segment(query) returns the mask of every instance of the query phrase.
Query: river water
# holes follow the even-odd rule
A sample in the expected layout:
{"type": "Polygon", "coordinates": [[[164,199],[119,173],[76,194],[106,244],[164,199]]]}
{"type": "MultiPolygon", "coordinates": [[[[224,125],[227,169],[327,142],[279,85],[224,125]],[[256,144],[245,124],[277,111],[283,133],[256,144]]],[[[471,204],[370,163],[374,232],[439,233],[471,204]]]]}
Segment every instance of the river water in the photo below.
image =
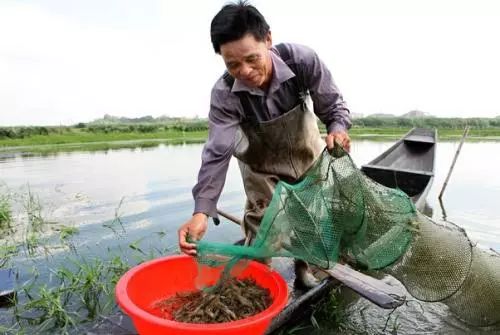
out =
{"type": "MultiPolygon", "coordinates": [[[[202,144],[174,145],[160,145],[156,147],[87,152],[58,153],[41,155],[16,154],[0,156],[0,182],[12,195],[15,219],[22,220],[23,203],[14,201],[29,193],[36,197],[43,210],[44,218],[48,221],[78,228],[78,233],[72,237],[72,243],[81,255],[106,257],[115,250],[129,249],[129,245],[139,246],[141,250],[166,249],[168,254],[177,252],[176,228],[191,216],[193,206],[191,192],[199,168],[202,144]],[[118,217],[120,225],[116,225],[118,217]]],[[[437,199],[459,142],[438,142],[436,155],[434,184],[428,196],[428,202],[433,209],[433,220],[440,221],[446,214],[446,219],[464,228],[471,239],[483,247],[500,250],[500,180],[496,174],[500,161],[500,142],[471,142],[464,145],[444,195],[444,212],[437,199]]],[[[472,333],[480,330],[466,327],[456,320],[439,304],[409,305],[394,312],[388,322],[387,331],[397,329],[398,334],[433,333],[472,333]]],[[[390,313],[379,309],[365,300],[346,298],[350,301],[348,322],[361,331],[369,333],[381,333],[390,313]]],[[[232,161],[229,169],[225,188],[219,203],[221,209],[241,217],[244,200],[244,193],[236,162],[232,161]]],[[[358,166],[365,164],[392,145],[393,141],[354,140],[352,148],[352,157],[358,166]]],[[[210,225],[206,238],[213,241],[232,242],[241,236],[239,227],[223,219],[220,226],[210,225]]],[[[19,254],[13,260],[20,273],[20,280],[29,279],[30,275],[27,270],[33,266],[33,260],[19,254]]],[[[63,262],[67,249],[54,247],[51,251],[50,263],[56,260],[63,262]]],[[[4,308],[0,313],[0,322],[8,322],[8,312],[4,308]]],[[[50,280],[50,273],[41,269],[40,278],[50,280]]],[[[58,241],[49,231],[46,243],[58,241]]],[[[38,264],[50,261],[40,255],[38,264]]],[[[5,236],[0,242],[6,243],[5,236]]]]}

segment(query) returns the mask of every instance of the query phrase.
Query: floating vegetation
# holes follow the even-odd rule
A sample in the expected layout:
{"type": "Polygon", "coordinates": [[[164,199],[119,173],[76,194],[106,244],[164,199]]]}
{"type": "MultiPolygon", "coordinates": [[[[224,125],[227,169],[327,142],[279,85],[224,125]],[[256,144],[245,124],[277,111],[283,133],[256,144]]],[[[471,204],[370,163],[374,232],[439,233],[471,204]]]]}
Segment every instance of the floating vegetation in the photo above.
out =
{"type": "Polygon", "coordinates": [[[113,292],[115,284],[122,275],[130,268],[129,264],[122,260],[118,255],[106,261],[97,258],[88,260],[82,258],[66,259],[67,264],[50,270],[58,284],[49,286],[45,283],[37,286],[37,281],[40,275],[37,268],[32,268],[32,279],[18,290],[18,296],[24,297],[23,301],[15,301],[13,314],[16,321],[17,330],[23,330],[26,326],[35,327],[37,333],[56,330],[61,333],[66,333],[83,322],[94,319],[102,313],[109,313],[114,306],[113,292]]]}
{"type": "MultiPolygon", "coordinates": [[[[34,266],[32,270],[31,280],[18,288],[18,300],[14,302],[13,315],[16,323],[13,327],[19,331],[29,329],[37,334],[47,332],[72,333],[84,323],[110,313],[116,308],[114,297],[114,288],[119,279],[134,263],[122,254],[111,255],[109,259],[105,260],[99,257],[89,258],[77,254],[71,257],[65,257],[63,263],[53,268],[49,268],[50,278],[49,282],[39,283],[40,277],[39,269],[34,266]]],[[[140,262],[147,260],[144,256],[140,262]]],[[[108,249],[108,253],[112,252],[108,249]]]]}
{"type": "Polygon", "coordinates": [[[251,278],[246,278],[241,280],[234,278],[223,279],[214,289],[196,291],[188,293],[178,293],[174,296],[158,302],[153,307],[159,311],[162,317],[181,322],[194,323],[219,323],[239,320],[260,313],[271,305],[272,301],[269,290],[261,287],[251,278]]]}
{"type": "Polygon", "coordinates": [[[66,240],[72,236],[78,233],[78,228],[70,226],[61,225],[60,227],[55,230],[59,230],[60,234],[60,239],[62,240],[66,240]]]}
{"type": "MultiPolygon", "coordinates": [[[[85,333],[89,323],[116,312],[117,308],[114,297],[114,288],[119,279],[130,267],[147,260],[171,253],[170,247],[166,246],[162,239],[167,235],[163,232],[152,232],[150,236],[144,236],[134,241],[127,241],[127,244],[105,249],[88,244],[85,240],[75,245],[74,236],[80,233],[79,228],[67,222],[61,223],[52,219],[45,203],[28,188],[18,193],[4,192],[0,184],[0,215],[9,219],[3,221],[0,231],[0,268],[12,269],[15,274],[15,294],[10,308],[0,311],[0,334],[76,334],[85,333]]],[[[124,198],[110,214],[113,218],[109,225],[102,225],[120,238],[125,237],[126,232],[120,211],[124,198]]]]}
{"type": "Polygon", "coordinates": [[[42,213],[42,205],[40,201],[38,196],[32,193],[28,187],[28,193],[24,205],[26,211],[27,219],[27,230],[38,233],[43,231],[45,226],[48,221],[44,217],[42,213]]]}
{"type": "Polygon", "coordinates": [[[18,249],[17,246],[8,244],[3,244],[5,245],[0,245],[0,268],[6,267],[9,263],[10,259],[18,253],[18,249]]]}
{"type": "Polygon", "coordinates": [[[121,219],[121,215],[120,210],[123,204],[125,197],[122,197],[116,209],[115,208],[114,219],[110,222],[104,223],[102,226],[109,229],[113,231],[114,235],[121,236],[125,235],[126,231],[124,227],[123,223],[121,219]]]}

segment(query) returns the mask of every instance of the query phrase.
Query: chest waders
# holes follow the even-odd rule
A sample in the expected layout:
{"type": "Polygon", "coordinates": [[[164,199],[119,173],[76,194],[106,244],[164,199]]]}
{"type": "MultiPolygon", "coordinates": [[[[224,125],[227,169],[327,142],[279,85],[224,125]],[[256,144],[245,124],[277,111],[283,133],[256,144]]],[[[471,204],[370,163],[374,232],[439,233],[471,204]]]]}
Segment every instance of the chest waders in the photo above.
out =
{"type": "Polygon", "coordinates": [[[303,102],[279,118],[269,121],[256,124],[243,123],[240,128],[238,141],[234,155],[238,160],[247,199],[246,202],[242,228],[246,236],[253,238],[256,234],[265,210],[271,201],[277,181],[283,180],[292,183],[301,177],[312,165],[319,156],[325,145],[320,135],[315,116],[303,102]]]}
{"type": "MultiPolygon", "coordinates": [[[[238,160],[245,191],[247,197],[242,225],[243,231],[247,239],[251,240],[256,234],[265,211],[271,200],[277,183],[281,180],[292,183],[300,178],[313,164],[324,148],[325,144],[320,135],[316,117],[308,108],[305,102],[306,89],[302,79],[300,78],[295,64],[291,63],[291,59],[288,49],[282,44],[278,44],[276,47],[283,61],[289,66],[296,76],[289,80],[296,80],[297,96],[301,98],[299,104],[286,113],[275,119],[263,122],[258,122],[255,115],[252,111],[248,99],[248,92],[238,92],[246,118],[241,124],[237,135],[234,155],[238,160]]],[[[235,81],[227,73],[224,78],[230,88],[235,81]]]]}

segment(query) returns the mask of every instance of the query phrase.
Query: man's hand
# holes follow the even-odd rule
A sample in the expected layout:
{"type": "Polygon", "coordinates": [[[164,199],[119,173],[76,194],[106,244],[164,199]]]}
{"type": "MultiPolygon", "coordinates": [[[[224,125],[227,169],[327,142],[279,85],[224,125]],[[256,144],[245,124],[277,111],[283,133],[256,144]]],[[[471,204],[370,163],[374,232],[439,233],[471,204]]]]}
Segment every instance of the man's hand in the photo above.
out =
{"type": "Polygon", "coordinates": [[[334,143],[337,142],[341,145],[346,152],[350,152],[350,146],[351,142],[347,132],[343,131],[335,131],[337,132],[332,132],[327,135],[325,139],[325,140],[328,150],[333,150],[334,146],[334,143]]]}
{"type": "Polygon", "coordinates": [[[179,228],[178,233],[179,244],[180,250],[187,255],[196,256],[196,245],[187,241],[188,235],[191,241],[197,241],[201,239],[205,233],[207,229],[208,225],[208,219],[206,214],[202,213],[195,213],[190,220],[189,220],[179,228]]]}

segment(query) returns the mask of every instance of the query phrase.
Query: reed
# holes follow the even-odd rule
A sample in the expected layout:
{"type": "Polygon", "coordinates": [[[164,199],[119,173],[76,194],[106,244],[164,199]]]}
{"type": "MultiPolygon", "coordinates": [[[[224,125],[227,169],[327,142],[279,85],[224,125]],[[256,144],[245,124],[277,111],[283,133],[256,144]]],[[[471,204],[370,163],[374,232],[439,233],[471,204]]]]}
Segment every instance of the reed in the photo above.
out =
{"type": "MultiPolygon", "coordinates": [[[[2,232],[7,230],[11,228],[12,220],[12,212],[10,202],[10,198],[8,194],[2,194],[0,193],[0,237],[3,235],[2,232]]],[[[2,190],[0,190],[1,193],[2,190]]]]}

